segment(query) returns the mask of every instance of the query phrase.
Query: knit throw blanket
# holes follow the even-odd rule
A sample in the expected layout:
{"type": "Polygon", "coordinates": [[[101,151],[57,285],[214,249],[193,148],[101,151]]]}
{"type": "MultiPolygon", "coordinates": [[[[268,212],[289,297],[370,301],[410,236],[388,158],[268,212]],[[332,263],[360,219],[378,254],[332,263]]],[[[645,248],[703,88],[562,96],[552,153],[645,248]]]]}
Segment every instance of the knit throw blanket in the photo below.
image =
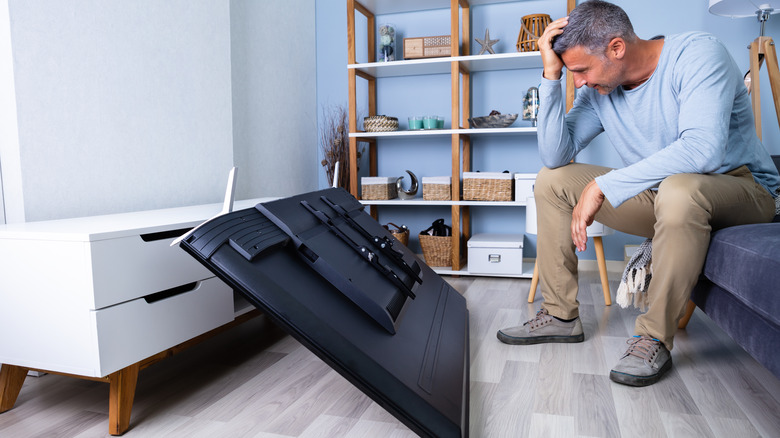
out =
{"type": "Polygon", "coordinates": [[[652,275],[652,239],[647,239],[641,244],[636,252],[629,261],[623,273],[617,293],[616,301],[621,307],[625,308],[631,305],[644,311],[648,307],[649,301],[647,296],[647,292],[652,275]]]}
{"type": "Polygon", "coordinates": [[[776,209],[775,213],[776,215],[780,215],[780,187],[778,187],[778,188],[775,193],[776,193],[775,199],[776,209]]]}

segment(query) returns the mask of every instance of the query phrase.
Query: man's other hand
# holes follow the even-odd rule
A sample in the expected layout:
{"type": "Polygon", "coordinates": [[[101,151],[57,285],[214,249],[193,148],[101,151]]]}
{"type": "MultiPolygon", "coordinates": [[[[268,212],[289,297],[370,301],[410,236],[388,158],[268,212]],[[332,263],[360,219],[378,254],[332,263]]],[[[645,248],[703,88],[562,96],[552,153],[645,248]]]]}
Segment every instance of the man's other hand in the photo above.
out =
{"type": "Polygon", "coordinates": [[[562,76],[562,71],[564,64],[560,57],[552,50],[552,40],[563,32],[563,28],[568,24],[568,17],[564,17],[550,23],[545,29],[542,35],[537,42],[540,52],[544,68],[543,75],[546,79],[557,80],[562,76]]]}
{"type": "Polygon", "coordinates": [[[574,208],[572,213],[571,232],[574,245],[578,251],[585,251],[587,240],[587,227],[593,223],[596,214],[602,206],[605,198],[604,194],[594,180],[586,185],[577,204],[574,208]]]}

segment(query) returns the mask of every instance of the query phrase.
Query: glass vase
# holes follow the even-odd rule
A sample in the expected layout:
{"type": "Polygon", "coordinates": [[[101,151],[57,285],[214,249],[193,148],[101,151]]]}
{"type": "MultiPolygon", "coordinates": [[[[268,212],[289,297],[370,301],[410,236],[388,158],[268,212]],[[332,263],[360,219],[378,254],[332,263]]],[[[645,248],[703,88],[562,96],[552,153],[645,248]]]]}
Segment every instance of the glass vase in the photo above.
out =
{"type": "Polygon", "coordinates": [[[396,46],[395,42],[396,36],[395,25],[386,23],[379,26],[379,37],[378,46],[379,50],[378,59],[379,62],[387,62],[394,61],[396,58],[395,54],[396,46]]]}

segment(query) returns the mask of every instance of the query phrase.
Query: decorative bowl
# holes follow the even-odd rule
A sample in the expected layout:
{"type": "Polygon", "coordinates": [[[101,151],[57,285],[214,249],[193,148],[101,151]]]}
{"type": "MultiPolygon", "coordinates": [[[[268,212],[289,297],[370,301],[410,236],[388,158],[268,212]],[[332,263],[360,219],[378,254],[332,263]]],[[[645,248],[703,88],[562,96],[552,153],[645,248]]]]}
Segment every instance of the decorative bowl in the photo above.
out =
{"type": "Polygon", "coordinates": [[[501,114],[478,117],[469,118],[471,128],[504,128],[513,124],[518,117],[517,113],[513,114],[501,114]]]}

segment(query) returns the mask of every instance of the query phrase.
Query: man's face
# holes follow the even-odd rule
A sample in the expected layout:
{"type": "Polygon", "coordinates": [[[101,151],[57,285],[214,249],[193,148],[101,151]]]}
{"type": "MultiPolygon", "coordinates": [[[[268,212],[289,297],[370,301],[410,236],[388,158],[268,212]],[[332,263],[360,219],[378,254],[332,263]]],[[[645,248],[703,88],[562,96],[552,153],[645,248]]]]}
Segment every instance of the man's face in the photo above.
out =
{"type": "Polygon", "coordinates": [[[576,46],[562,53],[561,57],[568,71],[572,72],[575,87],[579,88],[585,85],[594,89],[603,95],[607,95],[622,83],[620,68],[618,64],[609,58],[609,54],[600,55],[587,53],[584,47],[580,46],[576,46]]]}

